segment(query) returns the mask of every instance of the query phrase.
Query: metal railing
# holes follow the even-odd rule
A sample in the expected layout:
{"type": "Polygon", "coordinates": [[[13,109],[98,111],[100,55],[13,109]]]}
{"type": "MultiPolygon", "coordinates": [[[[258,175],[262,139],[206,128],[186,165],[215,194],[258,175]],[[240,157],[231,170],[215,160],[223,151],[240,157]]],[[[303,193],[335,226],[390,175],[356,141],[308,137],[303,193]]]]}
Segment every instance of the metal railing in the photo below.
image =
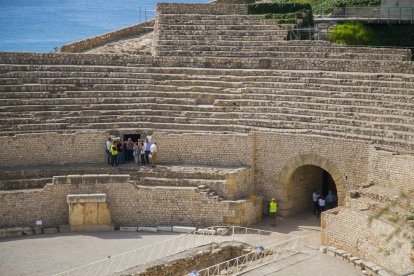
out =
{"type": "Polygon", "coordinates": [[[354,21],[381,22],[389,22],[408,23],[413,24],[414,20],[414,7],[344,7],[342,8],[336,8],[332,13],[330,17],[334,18],[343,19],[346,21],[354,21]]]}
{"type": "Polygon", "coordinates": [[[231,241],[237,241],[249,244],[253,246],[265,246],[273,243],[277,240],[290,238],[290,235],[250,228],[231,226],[213,226],[205,229],[184,234],[173,238],[113,256],[62,272],[54,275],[109,275],[117,273],[167,257],[196,247],[214,243],[219,243],[231,241]]]}
{"type": "Polygon", "coordinates": [[[216,275],[238,275],[273,262],[280,260],[298,253],[296,249],[299,237],[295,237],[288,240],[281,242],[265,247],[259,247],[255,249],[255,251],[249,253],[232,259],[195,272],[190,273],[189,275],[209,276],[216,275]]]}

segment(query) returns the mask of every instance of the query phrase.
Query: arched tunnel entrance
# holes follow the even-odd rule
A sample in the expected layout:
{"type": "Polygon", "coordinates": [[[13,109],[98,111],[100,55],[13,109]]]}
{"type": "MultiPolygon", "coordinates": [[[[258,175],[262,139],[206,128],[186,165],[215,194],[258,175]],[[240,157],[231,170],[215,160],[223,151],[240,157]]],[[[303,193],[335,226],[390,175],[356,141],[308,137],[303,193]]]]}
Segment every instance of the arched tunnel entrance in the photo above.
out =
{"type": "MultiPolygon", "coordinates": [[[[315,191],[324,198],[326,198],[329,192],[337,199],[337,190],[335,182],[329,172],[315,165],[305,165],[296,169],[293,173],[291,180],[291,186],[287,201],[295,203],[291,206],[290,214],[295,214],[313,209],[312,193],[315,191]]],[[[336,207],[337,203],[336,201],[332,207],[336,207]]]]}
{"type": "Polygon", "coordinates": [[[280,202],[279,215],[284,216],[288,216],[293,215],[307,211],[312,212],[313,206],[312,194],[315,190],[321,195],[325,197],[331,192],[337,200],[332,206],[343,205],[345,200],[345,183],[341,173],[331,161],[315,154],[299,155],[291,160],[283,167],[279,177],[279,183],[283,190],[282,198],[278,199],[280,202]]]}

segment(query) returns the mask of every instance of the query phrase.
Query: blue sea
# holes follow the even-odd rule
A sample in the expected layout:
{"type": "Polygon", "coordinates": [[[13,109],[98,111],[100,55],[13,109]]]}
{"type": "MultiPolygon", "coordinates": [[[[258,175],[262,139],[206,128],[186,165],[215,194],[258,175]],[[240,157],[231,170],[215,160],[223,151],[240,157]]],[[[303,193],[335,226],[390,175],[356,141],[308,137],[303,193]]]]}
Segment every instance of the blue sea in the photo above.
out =
{"type": "Polygon", "coordinates": [[[36,0],[0,0],[0,51],[52,52],[55,47],[128,26],[144,21],[145,18],[153,18],[156,4],[158,2],[203,3],[207,3],[211,0],[164,0],[162,1],[150,0],[36,0]]]}

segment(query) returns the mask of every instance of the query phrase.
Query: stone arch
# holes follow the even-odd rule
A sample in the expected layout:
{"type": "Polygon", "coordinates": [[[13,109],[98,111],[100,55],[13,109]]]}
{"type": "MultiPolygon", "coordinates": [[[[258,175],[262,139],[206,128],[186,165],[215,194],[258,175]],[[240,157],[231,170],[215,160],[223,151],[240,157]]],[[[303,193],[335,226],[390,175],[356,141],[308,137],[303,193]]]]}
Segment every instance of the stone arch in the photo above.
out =
{"type": "MultiPolygon", "coordinates": [[[[282,169],[278,179],[278,185],[282,188],[283,192],[282,197],[282,204],[285,204],[287,210],[289,203],[289,199],[291,195],[292,185],[291,185],[293,176],[298,168],[309,165],[318,167],[329,173],[334,181],[337,190],[338,204],[339,206],[344,205],[345,201],[346,190],[346,186],[345,181],[339,169],[329,160],[316,154],[304,154],[295,157],[291,159],[286,163],[282,169]]],[[[289,211],[286,210],[285,215],[289,215],[289,211]]]]}

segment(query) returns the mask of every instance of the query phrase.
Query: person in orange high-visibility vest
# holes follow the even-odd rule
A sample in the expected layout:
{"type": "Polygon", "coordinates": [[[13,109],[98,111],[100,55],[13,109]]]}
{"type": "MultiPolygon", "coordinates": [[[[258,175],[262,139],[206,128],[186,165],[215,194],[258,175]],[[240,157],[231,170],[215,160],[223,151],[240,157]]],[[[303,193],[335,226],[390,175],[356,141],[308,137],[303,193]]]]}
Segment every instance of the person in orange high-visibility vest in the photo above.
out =
{"type": "Polygon", "coordinates": [[[276,226],[276,214],[278,209],[278,205],[275,198],[272,198],[270,204],[269,209],[269,213],[271,220],[271,224],[272,226],[276,226]]]}

